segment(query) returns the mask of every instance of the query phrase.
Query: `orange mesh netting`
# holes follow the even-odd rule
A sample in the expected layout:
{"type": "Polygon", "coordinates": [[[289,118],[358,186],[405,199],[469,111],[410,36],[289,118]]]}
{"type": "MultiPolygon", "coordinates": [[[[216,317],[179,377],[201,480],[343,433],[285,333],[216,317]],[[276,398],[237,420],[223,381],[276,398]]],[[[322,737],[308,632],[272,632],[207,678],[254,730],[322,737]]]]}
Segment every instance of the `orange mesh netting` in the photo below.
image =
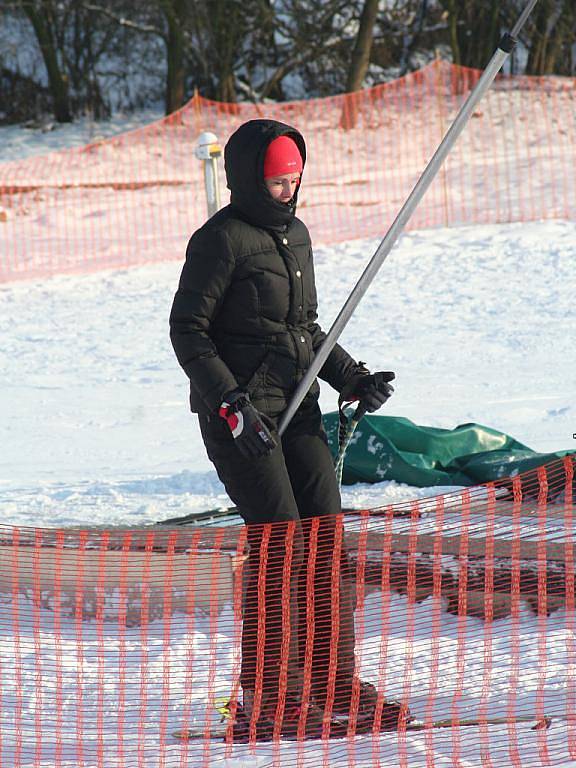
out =
{"type": "MultiPolygon", "coordinates": [[[[439,61],[396,81],[350,95],[296,102],[260,105],[215,103],[198,97],[167,118],[141,129],[84,147],[0,165],[0,203],[6,220],[0,222],[0,280],[182,258],[189,235],[207,217],[201,162],[194,157],[195,142],[202,130],[214,131],[223,145],[236,126],[251,118],[270,117],[296,125],[304,133],[310,152],[298,209],[317,242],[383,236],[481,72],[439,61]]],[[[554,77],[499,77],[486,96],[411,221],[413,228],[574,217],[576,213],[576,128],[575,79],[554,77]]],[[[221,188],[226,202],[225,182],[220,161],[221,188]]]]}
{"type": "MultiPolygon", "coordinates": [[[[573,456],[522,475],[443,496],[313,520],[302,527],[284,523],[247,529],[240,526],[100,530],[0,528],[0,765],[54,767],[263,766],[516,766],[568,765],[576,761],[576,664],[574,584],[573,456]],[[354,682],[348,704],[348,730],[338,738],[282,739],[278,727],[268,741],[237,743],[227,718],[221,725],[218,709],[231,698],[234,713],[240,689],[241,643],[253,650],[242,671],[244,683],[252,676],[256,682],[254,712],[263,711],[272,688],[279,713],[286,711],[293,682],[293,643],[300,642],[299,683],[305,700],[323,696],[328,714],[336,709],[339,693],[339,667],[348,650],[341,638],[355,630],[355,673],[377,689],[375,727],[362,726],[359,685],[354,682]],[[401,718],[399,730],[380,732],[388,699],[396,699],[418,719],[417,729],[401,718]],[[295,584],[300,594],[300,621],[291,617],[289,594],[295,584]],[[355,629],[345,624],[345,602],[354,604],[355,629]],[[194,738],[183,742],[172,734],[192,727],[194,738]]],[[[297,713],[299,733],[306,734],[306,708],[297,713]]]]}

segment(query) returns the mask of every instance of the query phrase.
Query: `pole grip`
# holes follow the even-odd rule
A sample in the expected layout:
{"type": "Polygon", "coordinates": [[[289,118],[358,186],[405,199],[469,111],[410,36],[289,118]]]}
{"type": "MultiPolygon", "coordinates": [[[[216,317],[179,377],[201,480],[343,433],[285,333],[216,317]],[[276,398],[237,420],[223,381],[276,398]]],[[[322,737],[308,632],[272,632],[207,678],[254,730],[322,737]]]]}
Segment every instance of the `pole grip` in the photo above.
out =
{"type": "Polygon", "coordinates": [[[500,40],[499,45],[498,44],[499,49],[509,54],[512,52],[517,44],[517,39],[510,34],[509,33],[505,33],[500,40]]]}

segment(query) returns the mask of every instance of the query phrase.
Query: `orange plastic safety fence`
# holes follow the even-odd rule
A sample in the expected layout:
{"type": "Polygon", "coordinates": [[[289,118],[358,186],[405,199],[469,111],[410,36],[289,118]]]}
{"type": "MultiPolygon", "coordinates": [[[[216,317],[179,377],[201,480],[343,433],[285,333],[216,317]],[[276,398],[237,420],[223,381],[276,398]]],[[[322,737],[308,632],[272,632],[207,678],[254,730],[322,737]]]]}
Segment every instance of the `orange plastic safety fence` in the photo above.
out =
{"type": "MultiPolygon", "coordinates": [[[[324,99],[262,105],[216,103],[197,96],[179,111],[147,127],[81,148],[0,164],[0,281],[182,258],[188,237],[207,218],[202,163],[193,156],[199,133],[213,130],[222,144],[243,121],[263,116],[296,125],[304,134],[308,145],[308,159],[299,201],[299,214],[309,226],[316,241],[327,243],[356,238],[383,236],[481,73],[438,61],[403,78],[361,92],[324,99]]],[[[556,77],[499,77],[473,115],[467,127],[409,224],[413,228],[521,221],[549,218],[573,218],[576,214],[576,80],[556,77]]],[[[221,160],[220,177],[224,205],[227,199],[221,160]]]]}
{"type": "Polygon", "coordinates": [[[141,768],[227,765],[344,767],[385,766],[567,766],[576,760],[576,642],[573,497],[575,457],[568,457],[522,475],[438,497],[302,521],[252,527],[111,529],[31,529],[0,526],[0,766],[23,767],[141,768]]]}

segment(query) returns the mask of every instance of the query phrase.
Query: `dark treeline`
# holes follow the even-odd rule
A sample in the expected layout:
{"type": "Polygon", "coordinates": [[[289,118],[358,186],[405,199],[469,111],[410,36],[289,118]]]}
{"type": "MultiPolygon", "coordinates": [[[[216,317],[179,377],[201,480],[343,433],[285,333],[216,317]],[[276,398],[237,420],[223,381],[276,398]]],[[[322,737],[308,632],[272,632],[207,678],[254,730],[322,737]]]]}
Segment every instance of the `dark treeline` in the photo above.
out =
{"type": "MultiPolygon", "coordinates": [[[[100,119],[119,109],[128,110],[163,103],[167,114],[184,104],[196,90],[207,98],[229,102],[297,99],[352,91],[405,74],[439,55],[462,65],[480,68],[488,62],[502,31],[510,28],[526,0],[138,0],[0,0],[0,122],[24,121],[48,117],[64,123],[86,113],[100,119]]],[[[576,75],[576,3],[572,0],[539,0],[511,62],[512,71],[528,74],[576,75]]]]}

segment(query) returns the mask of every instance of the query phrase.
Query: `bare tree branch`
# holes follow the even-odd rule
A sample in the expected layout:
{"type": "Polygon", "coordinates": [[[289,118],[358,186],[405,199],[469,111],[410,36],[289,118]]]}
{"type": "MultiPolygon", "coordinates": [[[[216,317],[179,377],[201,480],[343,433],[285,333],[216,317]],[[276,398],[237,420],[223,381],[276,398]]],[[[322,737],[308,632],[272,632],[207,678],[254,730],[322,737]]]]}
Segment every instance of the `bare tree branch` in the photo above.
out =
{"type": "Polygon", "coordinates": [[[144,34],[151,34],[165,38],[163,30],[158,27],[150,25],[145,25],[127,18],[123,16],[119,16],[107,8],[102,6],[92,4],[83,2],[82,6],[85,10],[105,16],[116,22],[119,25],[144,34]]]}

